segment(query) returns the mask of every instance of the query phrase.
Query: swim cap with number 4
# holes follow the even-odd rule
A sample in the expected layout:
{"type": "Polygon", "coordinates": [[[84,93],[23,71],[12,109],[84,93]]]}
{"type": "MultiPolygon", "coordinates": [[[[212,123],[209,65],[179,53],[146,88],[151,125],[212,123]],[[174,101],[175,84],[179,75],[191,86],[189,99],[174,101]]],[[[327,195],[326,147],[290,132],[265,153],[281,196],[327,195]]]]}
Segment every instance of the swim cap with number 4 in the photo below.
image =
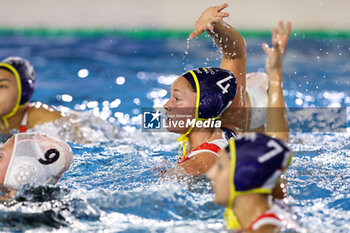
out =
{"type": "Polygon", "coordinates": [[[54,139],[42,134],[36,133],[23,133],[14,135],[14,145],[12,154],[6,173],[4,181],[4,186],[8,188],[18,189],[23,185],[27,183],[36,183],[41,185],[50,184],[56,184],[64,172],[68,170],[72,162],[73,156],[72,151],[69,145],[62,141],[54,139]]]}
{"type": "Polygon", "coordinates": [[[188,81],[199,96],[199,106],[195,106],[198,108],[198,117],[200,118],[207,119],[217,117],[222,114],[222,112],[228,108],[232,102],[232,100],[236,95],[237,86],[236,79],[233,73],[227,70],[219,68],[196,68],[198,69],[191,70],[182,75],[188,81]]]}

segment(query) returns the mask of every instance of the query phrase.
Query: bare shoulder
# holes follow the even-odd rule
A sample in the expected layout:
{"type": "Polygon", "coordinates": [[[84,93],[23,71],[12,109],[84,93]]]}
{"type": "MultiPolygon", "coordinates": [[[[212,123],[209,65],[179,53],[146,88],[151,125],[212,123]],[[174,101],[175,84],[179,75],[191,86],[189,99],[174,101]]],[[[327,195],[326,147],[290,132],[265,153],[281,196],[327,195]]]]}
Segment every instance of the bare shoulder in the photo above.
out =
{"type": "Polygon", "coordinates": [[[248,231],[246,230],[242,232],[246,233],[277,233],[281,232],[279,228],[273,225],[265,224],[267,225],[264,225],[255,230],[250,230],[252,231],[248,230],[248,231]]]}
{"type": "Polygon", "coordinates": [[[277,227],[273,225],[270,225],[266,224],[268,225],[264,225],[258,228],[258,229],[252,232],[256,233],[276,233],[280,232],[280,229],[277,227]]]}
{"type": "Polygon", "coordinates": [[[214,154],[209,152],[201,152],[192,157],[180,165],[180,166],[184,168],[188,174],[196,175],[200,175],[204,174],[215,164],[218,157],[214,154]]]}
{"type": "Polygon", "coordinates": [[[48,105],[37,102],[38,103],[33,103],[30,109],[29,108],[28,119],[28,128],[32,128],[36,125],[40,125],[48,122],[53,121],[62,117],[61,113],[52,107],[48,106],[48,105]]]}

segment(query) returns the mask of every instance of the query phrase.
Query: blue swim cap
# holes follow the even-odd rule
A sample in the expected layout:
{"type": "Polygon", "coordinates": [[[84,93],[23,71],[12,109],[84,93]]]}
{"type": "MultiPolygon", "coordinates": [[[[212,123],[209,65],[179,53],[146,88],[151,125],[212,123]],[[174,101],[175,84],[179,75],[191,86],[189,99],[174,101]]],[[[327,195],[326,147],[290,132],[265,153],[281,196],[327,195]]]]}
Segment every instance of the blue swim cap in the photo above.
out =
{"type": "MultiPolygon", "coordinates": [[[[232,72],[219,68],[196,68],[198,69],[191,70],[181,75],[189,82],[192,87],[196,92],[196,103],[195,118],[196,122],[202,120],[206,120],[212,118],[217,118],[231,105],[232,101],[236,94],[237,85],[235,76],[232,72]]],[[[193,127],[190,127],[183,135],[176,140],[183,143],[179,149],[179,158],[185,158],[187,151],[186,144],[190,139],[186,136],[192,131],[193,127]],[[181,154],[181,149],[184,151],[181,154]]]]}
{"type": "Polygon", "coordinates": [[[23,58],[19,57],[9,57],[5,59],[0,63],[0,69],[5,69],[9,71],[15,75],[17,79],[17,74],[13,71],[15,70],[18,74],[20,80],[21,88],[17,88],[22,91],[19,93],[20,97],[20,100],[19,105],[23,105],[25,103],[29,101],[34,91],[35,76],[35,72],[33,67],[29,62],[29,61],[23,58]],[[13,70],[9,67],[8,66],[8,65],[15,69],[13,70]]]}
{"type": "Polygon", "coordinates": [[[278,139],[270,137],[264,134],[253,133],[249,133],[244,135],[240,135],[235,138],[230,138],[230,145],[225,148],[226,151],[231,158],[231,160],[235,160],[235,167],[231,168],[234,172],[233,182],[235,190],[237,194],[243,194],[247,192],[252,193],[271,193],[281,175],[288,166],[291,160],[292,155],[290,150],[284,142],[278,139]]]}
{"type": "Polygon", "coordinates": [[[254,193],[265,194],[271,194],[273,189],[283,173],[290,163],[292,158],[292,153],[283,141],[268,136],[264,134],[249,133],[229,139],[229,145],[225,149],[231,159],[230,192],[230,197],[229,202],[224,214],[224,218],[227,226],[229,229],[236,230],[241,229],[240,224],[235,215],[232,209],[233,203],[236,196],[254,193]]]}
{"type": "Polygon", "coordinates": [[[199,106],[195,106],[198,108],[198,118],[208,119],[220,116],[224,110],[228,108],[232,102],[232,100],[236,95],[237,86],[236,79],[233,73],[227,70],[219,68],[198,68],[187,72],[182,75],[189,82],[192,87],[199,95],[199,106]],[[196,82],[198,81],[198,87],[196,82]]]}

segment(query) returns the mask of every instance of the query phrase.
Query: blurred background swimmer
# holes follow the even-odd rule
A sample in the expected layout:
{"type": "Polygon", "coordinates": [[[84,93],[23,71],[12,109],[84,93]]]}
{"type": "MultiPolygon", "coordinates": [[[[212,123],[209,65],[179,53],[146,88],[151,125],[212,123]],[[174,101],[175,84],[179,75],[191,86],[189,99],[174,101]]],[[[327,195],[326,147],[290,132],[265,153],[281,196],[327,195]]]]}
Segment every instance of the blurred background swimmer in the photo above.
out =
{"type": "Polygon", "coordinates": [[[207,173],[208,178],[211,180],[215,195],[214,202],[227,207],[224,216],[227,228],[239,232],[255,232],[263,233],[280,232],[288,229],[288,232],[299,232],[300,228],[295,216],[291,211],[289,206],[277,199],[272,199],[272,191],[276,184],[291,162],[292,155],[286,144],[282,141],[263,134],[253,133],[246,133],[230,139],[229,144],[220,154],[218,161],[207,173]]]}
{"type": "Polygon", "coordinates": [[[34,92],[36,77],[34,68],[26,59],[19,57],[9,57],[0,62],[0,118],[1,116],[0,125],[0,131],[5,137],[9,135],[13,132],[24,132],[33,127],[62,117],[60,113],[52,108],[42,104],[33,104],[29,102],[34,92]]]}
{"type": "Polygon", "coordinates": [[[265,67],[266,73],[259,72],[255,73],[248,73],[247,78],[246,99],[248,115],[248,130],[258,132],[274,132],[274,135],[278,134],[279,138],[287,142],[289,138],[287,132],[289,131],[288,126],[288,120],[286,114],[286,107],[283,92],[283,81],[282,72],[283,60],[291,30],[291,22],[288,22],[285,29],[283,22],[280,20],[278,29],[274,28],[272,30],[272,49],[266,43],[262,43],[262,47],[268,56],[266,62],[265,67]],[[268,119],[270,124],[266,124],[268,119]]]}
{"type": "Polygon", "coordinates": [[[21,187],[23,184],[34,183],[42,185],[52,184],[56,184],[64,173],[69,169],[73,159],[73,154],[69,145],[62,141],[37,133],[21,133],[15,135],[6,141],[6,143],[0,148],[0,199],[5,199],[12,198],[21,187]]]}
{"type": "Polygon", "coordinates": [[[63,113],[45,104],[39,102],[31,103],[30,101],[35,89],[36,76],[34,68],[26,59],[19,57],[9,57],[0,62],[0,133],[2,142],[9,138],[15,133],[20,132],[20,133],[28,131],[33,132],[41,132],[63,140],[83,144],[93,142],[95,137],[98,140],[116,137],[119,131],[109,123],[90,114],[79,113],[68,109],[63,113]],[[96,124],[100,125],[100,130],[95,130],[96,124]]]}

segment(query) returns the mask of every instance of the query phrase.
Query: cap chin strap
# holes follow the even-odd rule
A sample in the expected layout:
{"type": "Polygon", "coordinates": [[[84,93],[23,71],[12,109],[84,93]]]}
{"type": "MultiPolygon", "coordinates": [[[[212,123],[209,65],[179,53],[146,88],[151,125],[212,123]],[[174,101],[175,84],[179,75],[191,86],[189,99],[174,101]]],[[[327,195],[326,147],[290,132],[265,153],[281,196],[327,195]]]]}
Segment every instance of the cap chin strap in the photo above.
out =
{"type": "Polygon", "coordinates": [[[234,182],[234,177],[236,165],[236,152],[235,143],[233,138],[230,138],[229,143],[230,151],[231,161],[230,188],[230,197],[228,205],[224,213],[224,218],[227,228],[233,230],[240,230],[241,226],[237,218],[234,213],[233,208],[232,210],[233,204],[233,202],[236,195],[236,192],[234,182]]]}
{"type": "MultiPolygon", "coordinates": [[[[210,119],[200,118],[199,117],[199,113],[200,93],[200,87],[198,79],[195,73],[191,70],[188,72],[190,72],[195,82],[196,88],[196,99],[195,118],[195,123],[194,123],[195,125],[197,121],[205,121],[210,119]]],[[[190,139],[186,136],[193,130],[194,127],[191,126],[187,131],[187,132],[181,135],[177,140],[177,142],[181,143],[181,145],[178,151],[179,159],[183,159],[186,155],[187,154],[187,150],[186,145],[189,140],[190,139]],[[182,154],[181,152],[182,149],[182,154]]],[[[219,116],[211,118],[212,119],[219,119],[220,115],[219,116]]]]}
{"type": "MultiPolygon", "coordinates": [[[[189,140],[189,139],[187,136],[193,129],[192,125],[187,131],[187,132],[181,135],[177,140],[177,142],[182,142],[178,152],[179,158],[182,159],[186,156],[187,152],[187,150],[186,145],[189,140]],[[181,150],[182,148],[182,152],[181,154],[181,150]]],[[[199,120],[198,116],[200,97],[200,87],[198,79],[195,73],[191,70],[192,71],[189,71],[193,77],[196,87],[196,100],[195,119],[195,125],[198,120],[199,120]]]]}
{"type": "Polygon", "coordinates": [[[18,94],[16,104],[14,108],[7,114],[3,116],[1,116],[1,118],[4,123],[6,128],[9,128],[8,118],[9,118],[16,114],[20,106],[20,102],[22,94],[22,87],[20,77],[16,69],[12,66],[6,63],[0,63],[0,68],[3,67],[9,70],[13,73],[16,78],[17,85],[18,89],[18,94]]]}
{"type": "Polygon", "coordinates": [[[185,134],[182,134],[177,140],[177,142],[181,143],[181,145],[178,151],[179,158],[182,159],[186,156],[187,152],[187,150],[186,145],[189,140],[190,139],[186,136],[192,131],[193,127],[190,127],[185,134]],[[182,149],[182,154],[181,152],[182,149]]]}

